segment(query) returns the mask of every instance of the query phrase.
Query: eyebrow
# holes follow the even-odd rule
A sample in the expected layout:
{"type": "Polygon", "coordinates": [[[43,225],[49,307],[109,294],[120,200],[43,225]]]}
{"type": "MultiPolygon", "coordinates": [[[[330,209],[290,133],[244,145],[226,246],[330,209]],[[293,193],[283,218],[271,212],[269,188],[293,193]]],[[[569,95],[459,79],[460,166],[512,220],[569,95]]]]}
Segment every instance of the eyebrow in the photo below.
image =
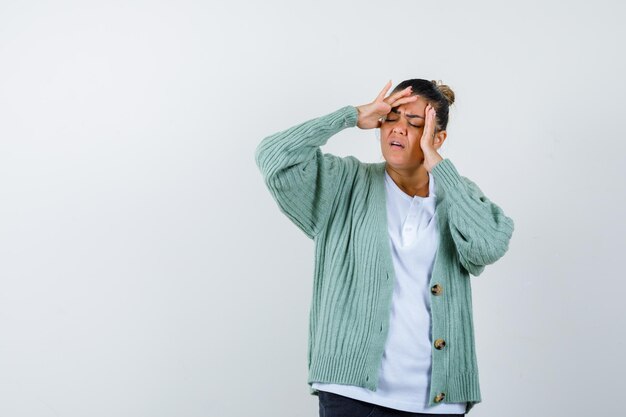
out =
{"type": "MultiPolygon", "coordinates": [[[[424,119],[424,117],[419,115],[407,114],[405,114],[405,117],[410,118],[419,118],[424,119]]],[[[395,107],[391,109],[391,111],[397,114],[399,114],[398,108],[396,107],[395,107]]]]}

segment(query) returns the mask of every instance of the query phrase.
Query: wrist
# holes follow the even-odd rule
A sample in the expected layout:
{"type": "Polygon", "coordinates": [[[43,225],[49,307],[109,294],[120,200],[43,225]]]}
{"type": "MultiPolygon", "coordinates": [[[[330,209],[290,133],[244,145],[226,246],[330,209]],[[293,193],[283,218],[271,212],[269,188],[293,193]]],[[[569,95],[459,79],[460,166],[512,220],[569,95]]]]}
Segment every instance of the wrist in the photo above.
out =
{"type": "Polygon", "coordinates": [[[433,167],[439,162],[443,160],[443,157],[434,149],[433,149],[424,153],[424,159],[426,167],[430,170],[433,167]]]}

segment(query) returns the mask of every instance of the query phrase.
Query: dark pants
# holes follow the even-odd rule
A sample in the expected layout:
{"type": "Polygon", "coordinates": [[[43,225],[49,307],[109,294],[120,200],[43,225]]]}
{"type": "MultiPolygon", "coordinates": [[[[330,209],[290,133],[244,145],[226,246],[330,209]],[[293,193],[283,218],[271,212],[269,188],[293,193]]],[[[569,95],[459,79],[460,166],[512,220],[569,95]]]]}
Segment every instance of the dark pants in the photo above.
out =
{"type": "Polygon", "coordinates": [[[347,397],[330,392],[322,391],[318,391],[319,403],[319,416],[322,417],[427,417],[450,416],[465,416],[465,414],[430,414],[407,412],[386,407],[347,397]]]}

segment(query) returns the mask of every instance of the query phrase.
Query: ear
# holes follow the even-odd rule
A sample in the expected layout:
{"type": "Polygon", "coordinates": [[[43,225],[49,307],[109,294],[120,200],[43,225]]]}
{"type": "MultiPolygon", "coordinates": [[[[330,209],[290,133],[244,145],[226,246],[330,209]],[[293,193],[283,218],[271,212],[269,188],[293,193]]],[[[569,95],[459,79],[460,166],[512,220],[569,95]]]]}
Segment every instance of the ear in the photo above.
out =
{"type": "Polygon", "coordinates": [[[439,149],[443,144],[445,141],[447,137],[447,130],[443,130],[438,132],[435,136],[433,146],[434,144],[435,149],[439,149]]]}

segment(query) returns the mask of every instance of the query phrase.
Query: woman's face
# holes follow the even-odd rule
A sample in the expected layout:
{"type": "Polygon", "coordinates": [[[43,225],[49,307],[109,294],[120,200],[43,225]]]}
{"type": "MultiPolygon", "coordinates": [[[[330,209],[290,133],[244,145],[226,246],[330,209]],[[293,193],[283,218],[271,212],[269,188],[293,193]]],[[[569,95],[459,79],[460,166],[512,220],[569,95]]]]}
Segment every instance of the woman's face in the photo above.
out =
{"type": "Polygon", "coordinates": [[[416,100],[408,103],[403,104],[393,109],[387,116],[380,127],[381,147],[382,153],[388,164],[397,169],[416,169],[424,162],[424,155],[420,145],[420,141],[424,130],[425,122],[425,110],[428,103],[423,97],[417,95],[416,100]],[[399,142],[400,146],[394,143],[399,142]]]}

